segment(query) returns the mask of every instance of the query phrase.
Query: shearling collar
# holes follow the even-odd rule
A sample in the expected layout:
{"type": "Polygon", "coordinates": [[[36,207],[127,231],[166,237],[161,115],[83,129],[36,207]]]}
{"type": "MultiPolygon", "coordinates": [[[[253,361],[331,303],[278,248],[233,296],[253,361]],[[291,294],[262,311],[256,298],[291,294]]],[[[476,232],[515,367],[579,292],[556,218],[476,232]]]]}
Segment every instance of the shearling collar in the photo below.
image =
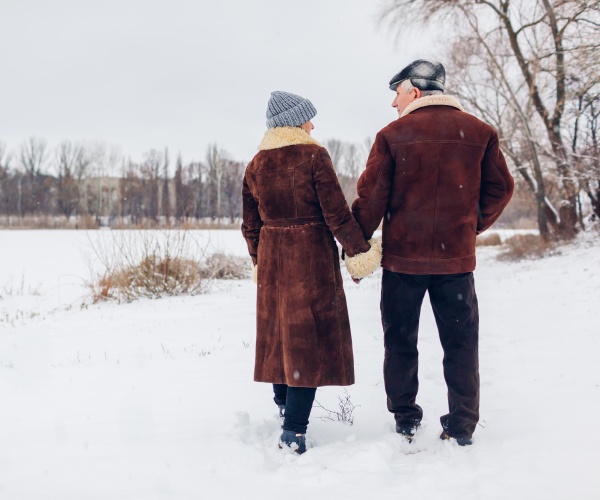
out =
{"type": "Polygon", "coordinates": [[[276,127],[267,130],[258,148],[259,150],[270,150],[292,145],[305,144],[310,144],[321,145],[300,127],[276,127]]]}
{"type": "Polygon", "coordinates": [[[432,95],[428,96],[425,96],[415,100],[408,105],[401,114],[400,119],[417,109],[428,106],[436,106],[441,105],[454,107],[464,112],[463,108],[456,98],[448,95],[432,95]]]}

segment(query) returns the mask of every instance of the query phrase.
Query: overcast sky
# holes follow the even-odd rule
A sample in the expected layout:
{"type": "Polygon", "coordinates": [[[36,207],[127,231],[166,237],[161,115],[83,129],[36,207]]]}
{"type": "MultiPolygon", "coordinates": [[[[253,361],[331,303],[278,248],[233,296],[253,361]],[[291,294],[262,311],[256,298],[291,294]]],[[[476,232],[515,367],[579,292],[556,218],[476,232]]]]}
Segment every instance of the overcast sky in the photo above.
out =
{"type": "Polygon", "coordinates": [[[137,161],[148,149],[169,147],[171,158],[181,153],[185,161],[204,158],[208,143],[216,142],[236,159],[247,161],[254,155],[265,129],[265,110],[271,90],[286,90],[309,98],[318,110],[313,134],[319,141],[332,137],[360,142],[397,117],[390,105],[394,95],[387,87],[388,80],[405,65],[417,57],[435,57],[428,38],[395,41],[393,33],[378,26],[376,19],[381,3],[377,0],[210,0],[100,0],[0,0],[0,72],[0,140],[14,151],[27,136],[44,137],[52,147],[64,139],[102,142],[120,147],[122,153],[137,161]]]}

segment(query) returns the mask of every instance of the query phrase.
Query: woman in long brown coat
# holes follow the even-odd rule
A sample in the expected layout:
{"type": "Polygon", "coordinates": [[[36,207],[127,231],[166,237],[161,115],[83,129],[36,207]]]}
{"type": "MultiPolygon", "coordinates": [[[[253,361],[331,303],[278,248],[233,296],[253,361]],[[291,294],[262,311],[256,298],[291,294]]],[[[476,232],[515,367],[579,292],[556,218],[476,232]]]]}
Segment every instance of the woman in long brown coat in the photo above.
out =
{"type": "Polygon", "coordinates": [[[295,447],[298,454],[306,451],[305,436],[309,416],[317,387],[329,385],[350,385],[354,383],[353,354],[349,321],[335,237],[345,250],[347,266],[354,278],[364,277],[379,266],[382,248],[377,244],[369,245],[349,210],[326,149],[310,136],[315,109],[307,99],[285,92],[272,92],[267,111],[267,130],[256,155],[246,169],[243,185],[243,231],[254,266],[258,283],[255,381],[273,383],[275,399],[284,417],[281,444],[295,447]]]}

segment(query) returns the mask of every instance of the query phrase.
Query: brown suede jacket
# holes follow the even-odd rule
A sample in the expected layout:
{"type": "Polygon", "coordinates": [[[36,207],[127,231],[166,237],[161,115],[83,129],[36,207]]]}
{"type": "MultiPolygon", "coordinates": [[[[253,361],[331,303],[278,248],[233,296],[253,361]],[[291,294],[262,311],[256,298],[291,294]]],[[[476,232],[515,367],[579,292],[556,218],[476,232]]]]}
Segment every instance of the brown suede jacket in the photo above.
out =
{"type": "Polygon", "coordinates": [[[443,95],[418,98],[406,108],[400,118],[387,126],[378,133],[368,159],[366,169],[358,180],[358,197],[352,205],[353,214],[361,226],[366,239],[370,239],[383,218],[383,252],[382,267],[390,271],[408,274],[452,274],[470,272],[475,269],[475,237],[490,227],[501,214],[512,196],[514,184],[499,146],[497,134],[493,128],[464,111],[456,99],[443,95]]]}

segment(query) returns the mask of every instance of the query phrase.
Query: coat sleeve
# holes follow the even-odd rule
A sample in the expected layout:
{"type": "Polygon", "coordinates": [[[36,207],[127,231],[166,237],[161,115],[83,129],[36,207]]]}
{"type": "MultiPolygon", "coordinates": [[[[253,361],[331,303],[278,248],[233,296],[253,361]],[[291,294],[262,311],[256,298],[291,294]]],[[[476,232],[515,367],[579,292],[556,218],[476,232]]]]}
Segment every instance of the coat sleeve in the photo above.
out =
{"type": "Polygon", "coordinates": [[[370,246],[364,238],[360,227],[354,218],[348,206],[341,188],[330,157],[325,148],[320,148],[313,164],[313,177],[318,198],[325,221],[332,233],[342,246],[346,254],[350,256],[369,251],[370,246]]]}
{"type": "Polygon", "coordinates": [[[242,233],[246,241],[250,255],[254,265],[257,265],[258,257],[258,251],[260,232],[263,222],[259,215],[258,204],[251,191],[248,182],[249,173],[247,168],[244,178],[242,189],[243,216],[242,233]]]}
{"type": "Polygon", "coordinates": [[[512,196],[514,188],[514,181],[509,171],[504,157],[499,147],[499,141],[497,133],[494,131],[490,137],[482,163],[481,180],[477,234],[481,233],[490,227],[499,217],[510,200],[512,196]]]}
{"type": "Polygon", "coordinates": [[[389,197],[395,169],[395,164],[387,142],[379,132],[376,137],[368,158],[366,168],[359,178],[357,185],[358,198],[352,203],[352,213],[361,227],[365,238],[370,239],[380,223],[387,209],[389,197]]]}

